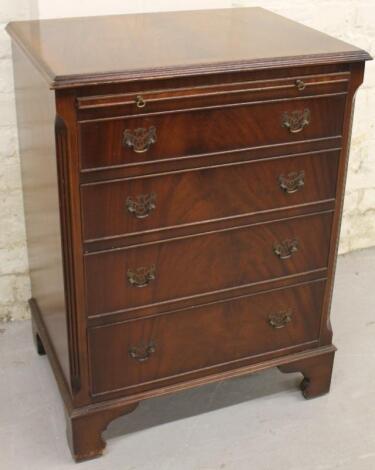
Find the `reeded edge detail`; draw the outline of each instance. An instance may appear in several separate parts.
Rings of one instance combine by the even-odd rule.
[[[72,259],[74,255],[72,248],[71,229],[72,219],[69,187],[61,181],[67,181],[69,171],[67,167],[69,154],[68,131],[65,121],[61,116],[56,115],[55,120],[55,133],[56,149],[58,170],[61,175],[59,179],[59,197],[60,201],[61,233],[63,238],[64,280],[66,309],[67,315],[67,326],[69,346],[69,362],[71,377],[70,379],[72,391],[76,393],[81,389],[81,368],[79,354],[78,323],[75,294],[75,272],[74,274]],[[67,272],[68,266],[71,266],[71,273]]]
[[[53,89],[57,89],[89,85],[122,82],[143,79],[170,78],[184,76],[190,76],[198,74],[203,75],[228,72],[259,70],[260,69],[271,69],[296,66],[329,64],[366,61],[372,59],[371,55],[363,50],[359,50],[338,54],[323,54],[307,56],[264,59],[257,61],[249,61],[221,62],[203,65],[199,64],[193,64],[186,66],[167,67],[158,69],[141,69],[128,71],[101,73],[96,74],[56,76],[50,77],[50,84]]]

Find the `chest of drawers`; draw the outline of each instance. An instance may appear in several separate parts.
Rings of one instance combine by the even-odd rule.
[[[76,461],[100,455],[105,445],[100,435],[111,420],[134,409],[141,400],[273,367],[285,372],[302,372],[304,397],[309,398],[329,392],[334,355],[329,317],[355,92],[362,82],[366,52],[258,8],[251,8],[10,23],[8,30],[13,40],[16,96],[32,293],[31,306],[34,339],[40,353],[47,352],[66,407],[68,439]]]

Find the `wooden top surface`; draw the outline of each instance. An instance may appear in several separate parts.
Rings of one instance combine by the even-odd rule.
[[[318,63],[330,63],[360,61],[371,58],[365,51],[261,8],[236,8],[228,9],[156,13],[14,22],[8,24],[7,31],[31,59],[47,79],[51,87],[58,88],[88,84],[156,77],[165,77],[240,70],[247,70]]]

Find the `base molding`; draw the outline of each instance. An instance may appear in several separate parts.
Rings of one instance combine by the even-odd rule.
[[[290,372],[302,372],[301,364],[307,363],[315,358],[316,363],[326,360],[326,357],[334,356],[337,349],[334,345],[326,345],[328,346],[319,347],[292,354],[282,356],[265,361],[205,376],[142,392],[127,396],[94,403],[84,408],[75,410],[78,412],[88,412],[91,410],[97,410],[103,408],[123,406],[151,398],[170,394],[216,382],[246,375],[262,371],[270,368],[277,367],[284,372],[286,372],[286,367],[290,367]]]
[[[76,461],[81,461],[101,456],[106,444],[101,436],[111,421],[134,410],[138,405],[140,401],[177,392],[215,382],[250,374],[273,367],[277,367],[283,372],[301,372],[304,378],[301,384],[301,388],[305,398],[312,398],[329,392],[333,362],[336,349],[334,345],[323,346],[291,354],[213,374],[134,394],[134,395],[97,402],[92,402],[85,406],[75,407],[69,386],[65,378],[42,317],[36,299],[29,299],[32,316],[32,327],[38,353],[46,352],[56,379],[65,405],[68,442],[73,456]],[[87,397],[89,402],[93,397]]]

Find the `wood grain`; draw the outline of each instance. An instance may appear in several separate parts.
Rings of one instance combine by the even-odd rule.
[[[80,144],[82,168],[87,169],[118,165],[131,165],[152,160],[160,160],[204,153],[213,153],[257,146],[292,142],[304,139],[314,139],[341,135],[342,131],[345,94],[309,99],[301,99],[240,105],[173,113],[154,114],[141,117],[131,117],[81,123],[80,128]],[[156,142],[143,153],[137,153],[123,144],[123,137],[126,130],[132,133],[141,128],[147,130],[152,127],[156,130]],[[311,122],[299,133],[292,134],[282,125],[283,113],[303,112],[307,108],[311,115]]]
[[[262,68],[289,67],[294,65],[322,64],[366,60],[370,57],[365,51],[260,8],[237,8],[231,9],[113,16],[32,21],[11,23],[7,30],[55,88],[132,79],[192,75]],[[48,49],[42,44],[48,44]]]
[[[284,221],[233,229],[136,247],[86,255],[85,260],[87,304],[87,314],[91,315],[128,309],[223,290],[289,275],[326,267],[329,248],[328,244],[331,228],[332,212],[296,218]],[[150,268],[155,265],[156,279],[143,288],[133,287],[128,281],[127,272],[142,267]],[[297,239],[299,248],[289,259],[281,260],[274,254],[274,245],[287,239],[292,240]]]
[[[134,321],[94,328],[89,331],[92,383],[92,393],[97,394],[146,383],[169,377],[176,376],[176,380],[183,380],[184,373],[201,369],[255,355],[261,355],[267,352],[276,351],[281,355],[284,348],[290,348],[299,344],[316,342],[319,334],[320,315],[325,283],[321,282],[308,285],[282,290],[269,294],[261,294],[198,309],[192,309],[148,320]],[[282,315],[290,311],[291,320],[284,328],[275,329],[270,324],[270,315]],[[143,363],[129,356],[131,348],[139,348],[140,355],[149,344],[153,344],[155,349]]]
[[[300,387],[304,397],[307,399],[315,398],[329,392],[331,383],[333,364],[334,362],[335,350],[325,355],[307,358],[292,363],[279,366],[279,368],[282,372],[287,373],[301,372],[304,377]]]
[[[84,237],[86,241],[109,237],[128,236],[145,231],[171,228],[178,226],[236,217],[267,210],[271,210],[334,199],[339,151],[294,157],[283,158],[261,162],[241,163],[210,169],[177,172],[170,174],[111,181],[81,186]],[[303,175],[304,186],[289,194],[281,186],[280,178],[294,174]],[[146,218],[138,218],[134,212],[129,212],[129,204],[139,202],[139,197],[154,195],[155,207],[145,204],[149,208],[143,216],[139,208],[138,215]]]

